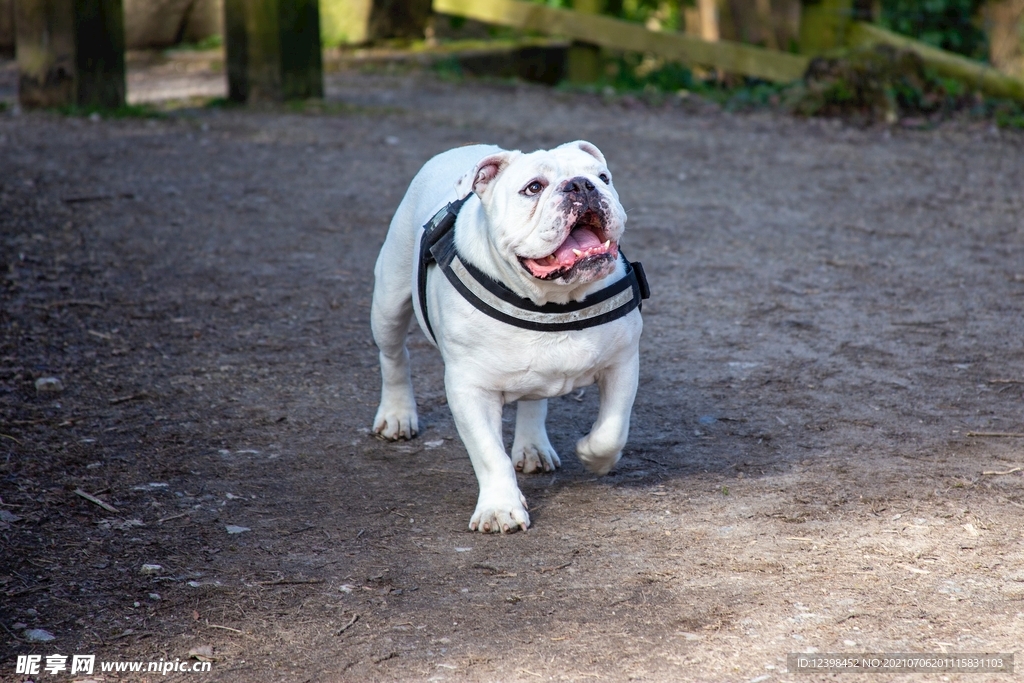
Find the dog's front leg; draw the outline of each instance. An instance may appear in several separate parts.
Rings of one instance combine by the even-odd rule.
[[[590,433],[578,441],[576,447],[577,455],[590,472],[603,476],[617,463],[628,437],[631,412],[637,389],[639,372],[639,356],[635,352],[630,358],[602,373],[598,378],[600,401],[599,413]]]
[[[459,434],[469,454],[479,485],[478,503],[469,525],[470,530],[504,533],[529,528],[530,522],[525,500],[518,488],[515,471],[502,443],[502,398],[500,393],[464,385],[460,381],[458,371],[448,370],[446,374],[447,397]]]

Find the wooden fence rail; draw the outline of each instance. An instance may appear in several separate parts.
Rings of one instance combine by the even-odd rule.
[[[601,15],[580,13],[519,0],[433,0],[434,11],[503,26],[561,36],[614,49],[654,54],[665,59],[783,83],[802,79],[811,58],[807,55],[798,55],[727,41],[706,41],[696,36],[649,30],[640,25]],[[1024,102],[1024,81],[1004,74],[987,65],[930,46],[922,42],[893,33],[872,24],[845,21],[832,39],[836,44],[855,47],[885,44],[914,52],[939,74],[959,79],[986,94]]]
[[[884,44],[913,52],[920,56],[925,63],[941,75],[954,78],[991,96],[1013,99],[1024,103],[1024,82],[996,70],[993,66],[944,51],[913,39],[892,32],[872,24],[861,22],[852,22],[846,36],[846,44],[851,47]]]
[[[600,15],[579,13],[518,0],[434,0],[433,8],[437,12],[519,29],[558,35],[619,50],[650,53],[666,59],[784,83],[801,79],[809,63],[808,57],[727,41],[709,42],[693,36],[648,30],[641,25]]]

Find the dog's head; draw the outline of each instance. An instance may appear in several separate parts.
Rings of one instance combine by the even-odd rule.
[[[539,289],[577,287],[600,279],[612,273],[618,256],[618,243],[624,230],[626,218],[604,157],[598,148],[589,142],[574,141],[555,148],[526,154],[516,151],[503,151],[484,158],[457,183],[460,197],[473,192],[479,196],[489,227],[488,236],[492,250],[521,276]]]

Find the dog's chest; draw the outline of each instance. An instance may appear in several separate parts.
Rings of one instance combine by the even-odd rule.
[[[491,337],[489,343],[478,345],[471,354],[474,358],[472,373],[481,384],[504,395],[506,403],[523,398],[530,400],[560,396],[579,388],[592,385],[602,372],[622,361],[627,352],[628,341],[608,327],[618,327],[613,324],[607,327],[569,333],[536,333],[516,331],[503,337]],[[457,360],[446,358],[446,363],[454,362],[464,367],[468,364],[466,355]]]

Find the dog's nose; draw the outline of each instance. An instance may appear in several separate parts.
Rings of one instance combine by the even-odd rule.
[[[595,185],[587,178],[580,176],[565,181],[562,188],[562,192],[566,194],[577,194],[581,195],[593,193],[596,189]]]

